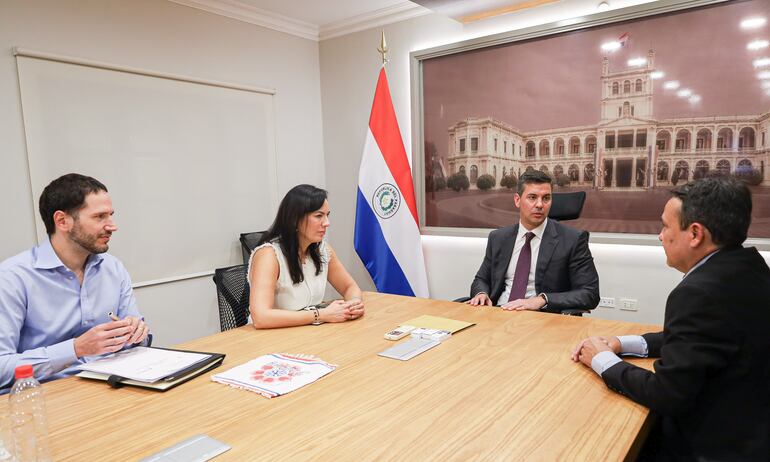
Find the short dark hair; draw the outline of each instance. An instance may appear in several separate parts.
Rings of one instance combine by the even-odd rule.
[[[55,233],[55,225],[53,216],[56,211],[62,211],[76,217],[79,210],[85,206],[85,200],[88,194],[102,192],[108,192],[106,186],[99,181],[91,177],[75,173],[68,173],[54,180],[44,188],[39,199],[39,211],[49,237]]]
[[[672,190],[672,195],[682,201],[680,216],[680,228],[684,229],[693,223],[700,223],[709,230],[713,242],[720,247],[741,245],[746,239],[751,220],[752,206],[751,192],[745,182],[732,177],[722,176],[705,178],[683,185]]]
[[[327,191],[308,184],[302,184],[294,187],[287,193],[280,203],[276,217],[271,227],[264,233],[259,242],[260,245],[277,238],[288,263],[289,271],[293,284],[297,284],[303,281],[304,277],[300,263],[298,231],[301,222],[306,215],[320,209],[327,198]],[[317,276],[321,271],[321,261],[318,243],[312,243],[308,249],[308,253],[315,265]]]
[[[552,184],[552,178],[546,173],[542,171],[538,170],[526,170],[520,177],[518,183],[517,192],[520,197],[523,193],[526,185],[529,184]]]

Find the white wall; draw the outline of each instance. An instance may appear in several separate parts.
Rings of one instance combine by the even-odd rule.
[[[35,244],[34,216],[37,212],[30,189],[16,65],[11,49],[15,46],[98,61],[194,77],[276,89],[275,110],[279,198],[294,184],[302,182],[325,185],[322,141],[318,43],[162,0],[33,0],[2,0],[0,4],[0,141],[0,213],[5,218],[0,243],[0,261]],[[153,327],[157,343],[167,345],[219,331],[215,289],[210,276],[190,280],[142,288],[136,291],[141,310]],[[179,223],[179,229],[170,230],[184,240],[185,228],[195,223]],[[183,201],[185,197],[167,197],[158,200]],[[238,254],[233,248],[233,264],[239,263]],[[222,175],[235,166],[222,166]],[[190,251],[195,252],[195,242],[190,242]],[[121,204],[117,203],[118,223]],[[168,181],[183,181],[181,176]],[[120,240],[120,230],[113,239]]]

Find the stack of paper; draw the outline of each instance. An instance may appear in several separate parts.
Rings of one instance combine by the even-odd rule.
[[[286,394],[315,381],[334,370],[338,366],[325,362],[315,356],[282,354],[268,354],[223,372],[212,376],[213,381],[248,390],[258,393],[265,397],[270,398]]]
[[[107,375],[114,375],[141,382],[152,383],[176,374],[211,358],[212,354],[144,347],[136,347],[120,351],[93,361],[85,363],[79,366],[80,370]]]

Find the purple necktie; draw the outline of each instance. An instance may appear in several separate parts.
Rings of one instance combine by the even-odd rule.
[[[526,241],[520,252],[520,254],[516,265],[515,272],[508,301],[511,301],[524,298],[526,293],[531,265],[531,248],[530,243],[535,234],[531,232],[527,232],[525,235]]]

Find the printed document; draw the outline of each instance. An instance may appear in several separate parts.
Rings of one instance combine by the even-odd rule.
[[[208,354],[143,347],[135,347],[127,350],[123,350],[99,359],[80,365],[81,370],[117,376],[138,381],[152,383],[171,376],[183,370],[209,358]]]

